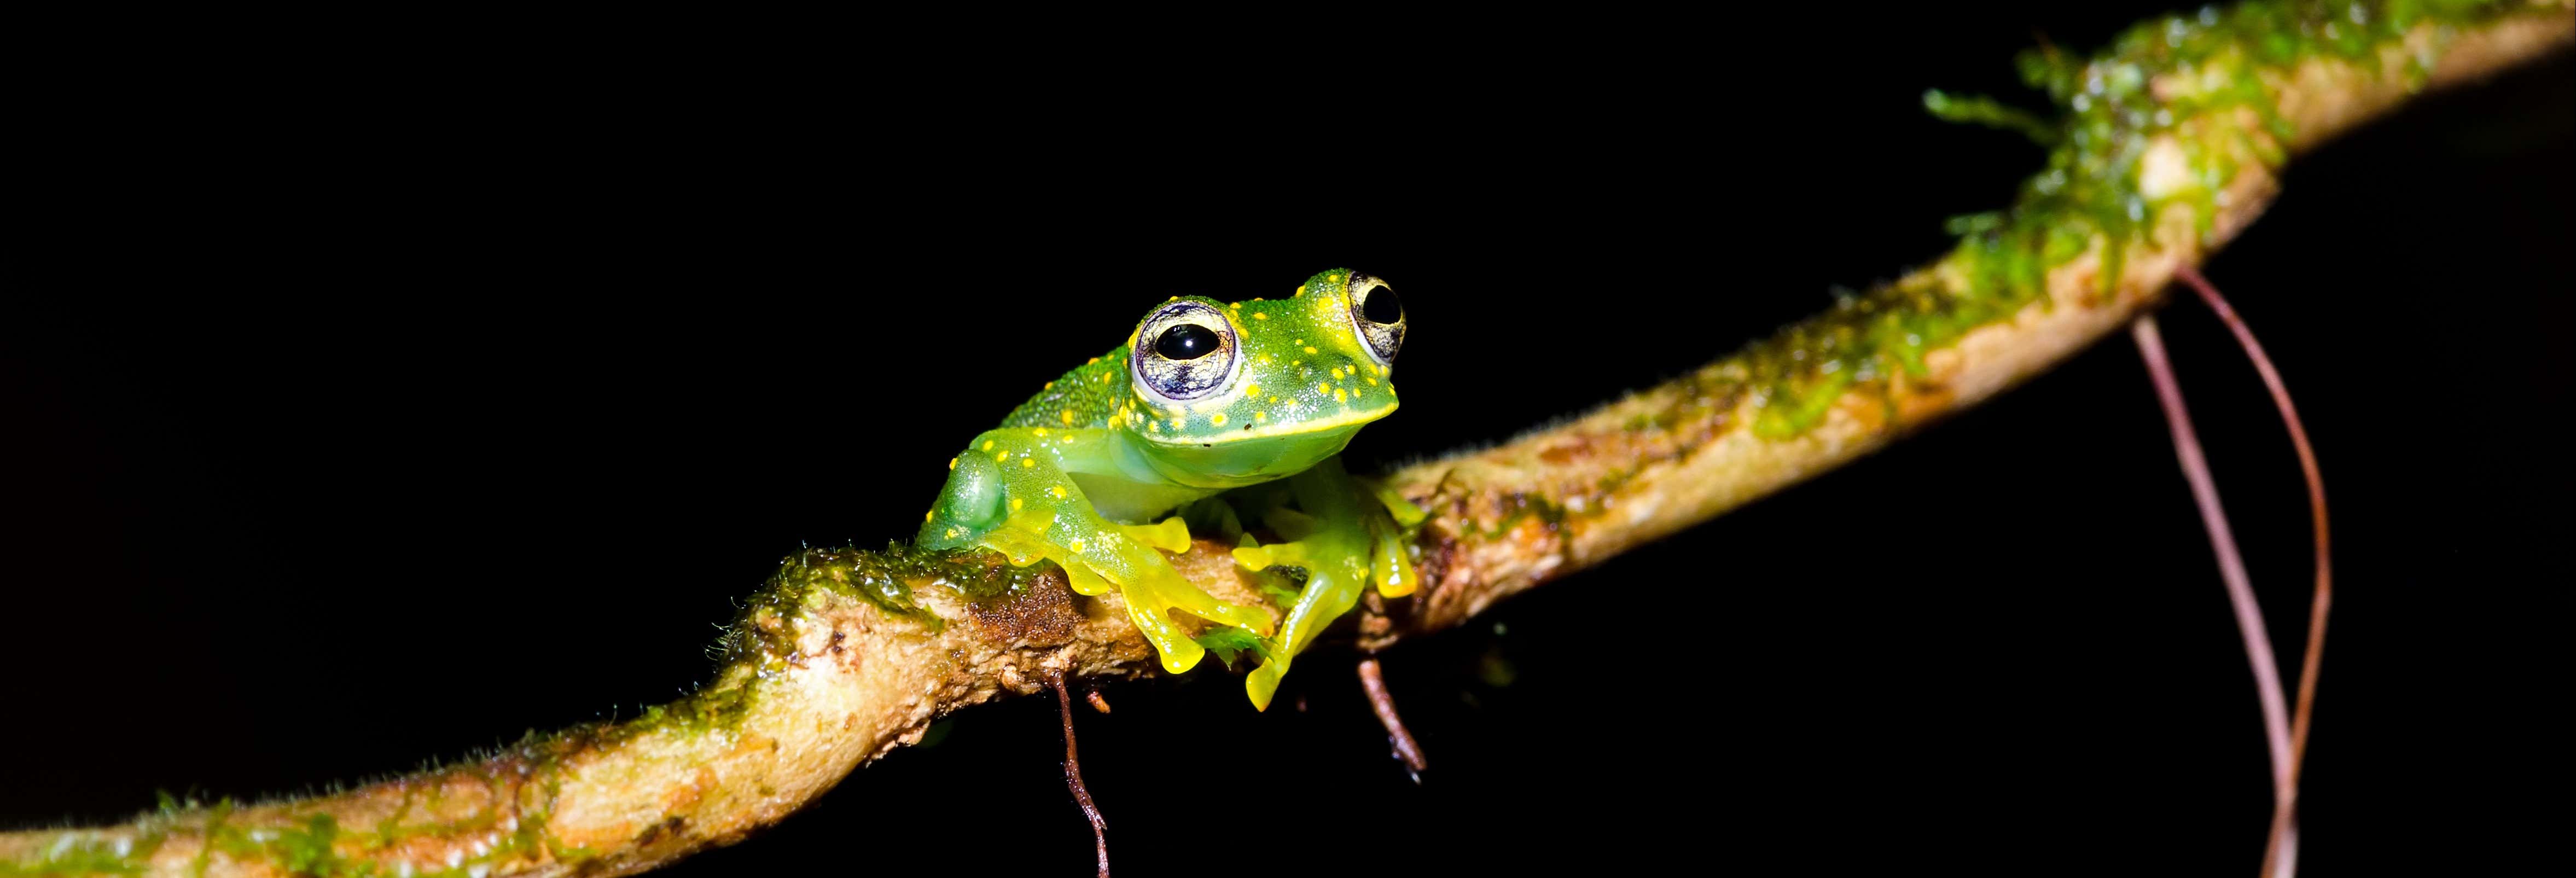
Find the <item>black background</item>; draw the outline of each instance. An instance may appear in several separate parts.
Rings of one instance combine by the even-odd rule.
[[[1362,471],[1492,441],[1679,372],[1943,251],[1942,217],[2002,205],[2042,155],[2009,134],[1938,124],[1918,109],[1927,85],[2039,101],[2014,83],[2010,57],[2038,37],[2089,49],[2152,9],[1991,9],[1858,16],[1823,7],[1708,29],[1647,21],[1330,38],[1291,50],[929,45],[764,50],[752,35],[705,35],[748,60],[661,45],[610,62],[512,68],[470,52],[344,77],[368,47],[316,65],[237,57],[190,75],[121,80],[45,133],[64,153],[41,176],[81,194],[44,214],[0,303],[0,595],[4,600],[0,826],[119,820],[168,792],[256,798],[401,771],[541,729],[633,713],[705,678],[714,628],[788,550],[909,535],[953,448],[1065,367],[1105,350],[1165,295],[1283,296],[1308,273],[1343,264],[1391,278],[1410,306],[1399,414],[1366,430],[1348,453]],[[2116,337],[2024,387],[1867,461],[1511,602],[1386,655],[1390,681],[1433,764],[1418,788],[1388,756],[1341,649],[1302,660],[1269,714],[1254,714],[1223,671],[1107,688],[1115,715],[1079,714],[1085,766],[1123,875],[1737,867],[1778,861],[1831,870],[1970,863],[1986,871],[2252,871],[2269,806],[2258,706],[2220,585],[2135,351]],[[2301,161],[2276,207],[2207,269],[2271,346],[2310,421],[2333,496],[2341,590],[2307,783],[2305,871],[2323,876],[2506,859],[2564,825],[2539,792],[2564,785],[2564,634],[2571,566],[2571,472],[2554,422],[2569,404],[2576,79],[2565,56],[2478,89],[2437,97]],[[967,873],[1079,873],[1091,840],[1061,783],[1052,702],[1024,698],[959,714],[941,744],[894,753],[776,828],[670,872],[719,876],[941,861]],[[2308,519],[2294,460],[2254,376],[2212,317],[2186,304],[2163,321],[2278,643],[2294,655],[2305,617]],[[1246,778],[1190,770],[1189,751],[1262,754],[1276,769]]]

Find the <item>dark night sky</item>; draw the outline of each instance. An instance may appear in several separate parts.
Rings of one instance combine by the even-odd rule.
[[[1918,109],[1927,85],[2023,101],[2009,61],[2034,35],[2091,48],[2145,10],[1922,12],[1858,27],[1823,8],[1714,42],[1632,45],[1652,24],[1559,31],[1544,55],[1491,36],[1348,47],[1350,68],[1226,79],[1224,54],[1119,61],[1099,78],[796,56],[707,77],[593,70],[466,101],[439,75],[364,88],[269,72],[241,95],[202,81],[135,86],[112,125],[151,136],[68,135],[88,198],[57,213],[0,304],[0,595],[7,597],[0,826],[120,819],[166,791],[256,797],[404,770],[539,729],[632,712],[705,678],[714,625],[796,546],[908,536],[953,449],[1060,370],[1113,346],[1147,306],[1175,293],[1282,296],[1309,272],[1344,264],[1390,278],[1412,313],[1397,415],[1362,432],[1349,457],[1362,470],[1491,441],[1677,373],[1943,250],[1942,218],[2001,205],[2042,156],[2008,134],[1940,125]],[[1389,653],[1390,681],[1434,765],[1419,788],[1389,759],[1341,649],[1301,661],[1271,713],[1254,714],[1222,672],[1108,688],[1115,715],[1080,714],[1084,760],[1123,875],[1748,866],[1782,860],[1841,872],[1969,862],[1989,871],[2253,871],[2269,806],[2257,707],[2224,597],[2136,353],[2117,337],[2017,391],[1816,482],[1507,603],[1473,625]],[[2567,781],[2561,704],[2576,492],[2554,423],[2570,403],[2576,274],[2576,69],[2565,56],[2477,90],[2440,96],[2300,162],[2276,207],[2209,267],[2288,373],[2329,474],[2342,586],[2309,770],[2306,875],[2471,865],[2557,831],[2560,808],[2524,799]],[[1028,698],[962,713],[940,746],[895,753],[777,828],[670,874],[763,874],[862,857],[963,857],[969,873],[1068,874],[1087,867],[1091,839],[1060,782],[1052,703]],[[2267,398],[2214,319],[2186,305],[2164,325],[2277,639],[2295,653],[2308,579],[2304,490]],[[1185,771],[1173,754],[1206,747],[1274,755],[1275,774],[1228,778]]]

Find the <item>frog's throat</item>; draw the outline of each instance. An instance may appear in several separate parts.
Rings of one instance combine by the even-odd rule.
[[[1326,417],[1281,422],[1271,425],[1224,432],[1197,438],[1140,433],[1136,435],[1154,446],[1171,448],[1217,446],[1259,440],[1273,440],[1347,429],[1353,430],[1391,414],[1398,408],[1399,403],[1391,402],[1381,407],[1365,409],[1352,408]]]
[[[1151,480],[1195,488],[1222,490],[1263,483],[1296,475],[1342,451],[1362,425],[1355,422],[1321,430],[1305,430],[1271,436],[1267,441],[1255,443],[1166,443],[1142,446],[1138,461],[1152,472]]]

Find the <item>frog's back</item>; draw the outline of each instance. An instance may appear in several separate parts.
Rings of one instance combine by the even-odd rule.
[[[1040,427],[1047,428],[1106,428],[1123,408],[1131,405],[1126,366],[1130,351],[1130,346],[1122,345],[1113,351],[1065,373],[1012,411],[999,426],[1006,428]]]

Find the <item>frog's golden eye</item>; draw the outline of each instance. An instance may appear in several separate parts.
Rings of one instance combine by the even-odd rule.
[[[1400,347],[1405,334],[1405,316],[1401,300],[1382,280],[1367,275],[1353,274],[1350,282],[1348,298],[1353,326],[1374,359],[1381,365],[1389,365]]]
[[[1172,301],[1147,316],[1138,330],[1136,346],[1131,355],[1131,370],[1134,386],[1152,402],[1178,402],[1205,398],[1230,384],[1240,367],[1239,347],[1231,324],[1219,309],[1197,301]]]

